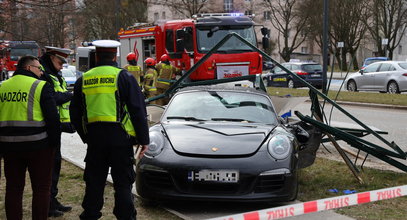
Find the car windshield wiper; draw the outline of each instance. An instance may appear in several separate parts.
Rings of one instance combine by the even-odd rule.
[[[196,117],[184,116],[168,116],[167,119],[183,119],[187,121],[207,121],[203,119],[194,118]]]
[[[255,121],[245,120],[247,119],[232,118],[211,118],[211,120],[216,121],[228,121],[243,122],[248,122],[252,123]]]

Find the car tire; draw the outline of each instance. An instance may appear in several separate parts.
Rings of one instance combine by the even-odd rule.
[[[294,85],[294,83],[292,79],[289,79],[287,83],[287,87],[290,88],[295,88]]]
[[[351,92],[357,92],[357,86],[355,81],[354,80],[350,80],[347,85],[347,90]]]
[[[399,88],[397,82],[393,81],[390,81],[387,86],[387,92],[391,94],[398,94],[400,93]]]

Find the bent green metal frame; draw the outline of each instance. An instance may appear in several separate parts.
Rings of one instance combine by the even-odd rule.
[[[401,158],[405,160],[407,156],[406,152],[402,151],[396,143],[387,141],[379,133],[385,133],[383,132],[376,132],[355,117],[340,106],[334,101],[327,97],[327,95],[321,92],[300,77],[283,66],[268,55],[247,41],[239,35],[235,33],[229,33],[189,70],[178,80],[163,94],[147,99],[146,100],[147,103],[161,98],[168,97],[175,93],[178,89],[189,86],[208,85],[245,80],[252,81],[255,87],[264,91],[267,91],[260,74],[244,76],[232,78],[219,79],[191,82],[186,82],[186,80],[192,72],[193,72],[226,42],[232,37],[235,37],[263,56],[271,61],[277,66],[304,84],[309,88],[309,95],[312,102],[311,108],[312,116],[304,116],[298,112],[294,112],[301,120],[315,126],[325,132],[334,136],[336,140],[342,140],[350,144],[351,146],[363,151],[376,157],[406,172],[407,172],[407,166],[389,157]],[[329,103],[366,130],[357,129],[353,130],[335,128],[318,120],[312,118],[315,114],[315,118],[323,119],[323,110],[319,103],[318,97],[320,97],[324,100]],[[371,134],[378,138],[383,143],[393,149],[394,152],[358,137],[364,135],[353,135],[357,132],[367,134]]]

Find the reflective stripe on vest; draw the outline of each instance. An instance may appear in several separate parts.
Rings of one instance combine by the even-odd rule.
[[[68,102],[61,104],[63,105],[58,105],[58,109],[60,117],[60,121],[63,123],[68,123],[70,122],[70,118],[69,109],[70,101]],[[57,92],[64,92],[68,91],[67,88],[66,82],[63,77],[61,77],[62,81],[62,84],[60,83],[58,78],[56,76],[52,75],[50,75],[51,78],[53,82],[54,90]]]
[[[83,75],[82,84],[82,91],[85,96],[86,112],[86,123],[88,124],[96,122],[105,122],[120,123],[125,131],[132,136],[136,135],[133,125],[129,119],[127,108],[126,106],[122,109],[116,109],[121,105],[119,100],[117,99],[116,94],[118,87],[117,80],[121,69],[111,66],[99,66],[90,70]],[[120,118],[120,112],[124,113],[122,118]]]
[[[44,81],[38,80],[32,77],[21,75],[17,75],[3,82],[0,87],[0,127],[42,128],[46,126],[40,104],[41,92],[46,82]],[[47,133],[44,131],[38,133],[15,136],[10,136],[0,135],[0,142],[15,142],[36,141],[44,139],[47,137]]]

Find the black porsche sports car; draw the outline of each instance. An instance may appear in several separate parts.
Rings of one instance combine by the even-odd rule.
[[[150,128],[150,142],[149,149],[137,165],[137,173],[136,186],[138,194],[143,200],[185,200],[248,201],[287,201],[294,200],[297,195],[297,169],[301,166],[298,159],[301,155],[301,149],[306,149],[310,139],[309,128],[303,125],[289,125],[276,115],[271,99],[265,92],[249,88],[238,87],[227,89],[215,86],[208,87],[191,87],[182,89],[174,95],[165,110],[159,122]],[[312,149],[308,156],[308,165],[313,162],[316,149]]]

